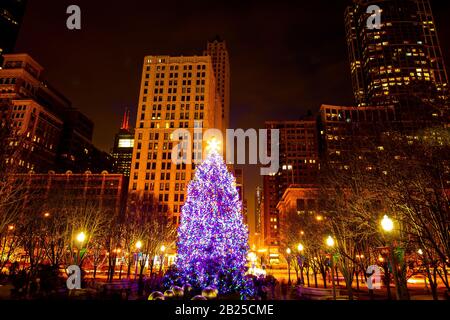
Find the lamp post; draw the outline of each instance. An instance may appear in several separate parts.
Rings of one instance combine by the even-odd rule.
[[[384,216],[380,223],[383,231],[384,233],[389,234],[393,231],[394,225],[393,221],[386,215],[384,215]],[[389,239],[389,243],[386,249],[387,249],[387,253],[392,269],[393,274],[394,272],[394,280],[396,288],[396,290],[398,286],[396,280],[394,262],[392,251],[392,244],[390,240]],[[391,294],[390,293],[390,281],[389,270],[389,266],[386,267],[388,274],[386,278],[387,284],[388,298],[390,299]],[[379,260],[382,262],[382,256]]]
[[[138,240],[135,245],[136,250],[135,267],[135,275],[134,280],[136,280],[137,276],[138,269],[138,265],[140,250],[142,247],[142,242],[139,240]]]
[[[291,257],[291,249],[289,248],[286,249],[287,256],[287,260],[288,276],[288,285],[291,285],[290,269]]]
[[[76,241],[77,241],[79,245],[77,246],[78,252],[76,262],[80,267],[81,269],[82,255],[81,251],[83,247],[83,245],[86,239],[86,234],[83,232],[79,232],[76,236]]]
[[[302,285],[304,285],[303,267],[304,257],[303,255],[304,247],[300,242],[297,247],[298,254],[297,259],[298,265],[300,269],[300,276],[301,274],[300,280]]]
[[[394,282],[396,289],[396,295],[398,300],[405,298],[409,299],[407,291],[405,297],[403,297],[403,290],[400,286],[399,276],[398,272],[397,263],[394,253],[394,245],[393,241],[392,234],[394,230],[394,221],[385,214],[381,222],[381,226],[388,239],[388,252],[394,278]]]
[[[334,258],[333,254],[335,243],[334,239],[333,239],[330,234],[326,240],[326,245],[329,247],[330,251],[330,263],[332,282],[332,286],[333,300],[336,300],[336,293],[334,269]]]
[[[81,273],[81,279],[79,280],[83,281],[82,262],[82,258],[84,254],[84,252],[82,252],[83,246],[86,240],[86,234],[82,231],[76,235],[76,242],[78,243],[77,248],[76,264],[79,266]]]

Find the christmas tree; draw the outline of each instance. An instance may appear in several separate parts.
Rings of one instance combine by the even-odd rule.
[[[248,248],[248,230],[243,221],[241,210],[241,203],[235,184],[235,178],[228,170],[222,158],[214,148],[210,148],[207,158],[196,169],[195,178],[189,183],[186,202],[182,208],[180,225],[178,231],[178,254],[176,265],[184,282],[200,289],[210,286],[216,288],[222,294],[239,292],[243,293],[246,287],[244,278],[246,259]]]

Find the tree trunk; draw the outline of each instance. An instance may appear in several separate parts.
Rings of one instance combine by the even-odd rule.
[[[356,286],[358,292],[360,290],[359,285],[359,272],[355,272],[356,282]]]
[[[127,278],[130,279],[131,269],[131,263],[132,262],[128,261],[127,272]]]
[[[327,288],[327,272],[325,271],[321,271],[322,279],[323,277],[324,288]]]
[[[433,274],[432,276],[429,268],[428,265],[426,269],[428,277],[430,286],[431,288],[433,299],[434,300],[438,300],[437,284],[436,269],[436,265],[433,269]]]
[[[97,266],[98,265],[94,264],[94,269],[93,278],[94,282],[96,280]]]
[[[141,264],[140,268],[138,284],[138,295],[141,296],[143,295],[144,288],[143,273],[145,266],[145,264]]]
[[[337,281],[337,287],[341,286],[340,285],[339,280],[339,275],[337,265],[335,268],[335,273]],[[332,280],[333,282],[333,279]]]

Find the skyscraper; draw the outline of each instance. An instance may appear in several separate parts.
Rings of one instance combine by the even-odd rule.
[[[286,189],[291,185],[302,184],[315,184],[317,181],[317,177],[319,161],[318,154],[318,145],[317,124],[314,117],[306,117],[305,119],[294,121],[272,121],[266,122],[266,129],[279,129],[279,157],[280,169],[275,175],[264,176],[263,181],[264,215],[262,224],[264,225],[263,236],[265,244],[269,249],[269,254],[277,252],[280,245],[280,218],[277,209],[277,204],[281,199]]]
[[[101,172],[105,170],[110,170],[108,155],[93,146],[92,139],[94,124],[88,117],[72,106],[70,101],[45,81],[42,75],[44,68],[30,56],[26,54],[6,54],[4,58],[4,62],[0,74],[0,124],[12,126],[11,135],[6,139],[8,144],[14,152],[13,156],[6,157],[7,163],[20,171],[28,171],[32,170],[39,173],[45,173],[50,170],[61,172],[69,170],[76,172],[84,172],[88,170],[94,172]]]
[[[146,56],[144,60],[137,118],[130,181],[130,192],[142,194],[158,212],[167,214],[172,217],[174,222],[178,222],[179,212],[185,200],[187,184],[194,177],[195,163],[174,164],[172,160],[172,149],[181,143],[173,134],[176,129],[184,129],[184,138],[192,138],[187,144],[192,147],[192,152],[198,155],[200,146],[206,147],[192,140],[202,138],[202,133],[196,131],[212,128],[222,128],[220,113],[216,110],[220,107],[216,94],[217,90],[212,61],[210,56],[173,57],[169,56]],[[185,152],[184,156],[186,160],[192,159],[190,152]]]
[[[377,1],[355,0],[353,5],[348,7],[345,14],[346,33],[354,95],[358,106],[366,106],[395,105],[401,111],[399,115],[406,120],[409,116],[429,118],[438,117],[440,111],[447,109],[449,96],[448,79],[436,28],[429,0],[381,0]],[[371,29],[367,27],[367,22],[370,15],[366,12],[369,5],[377,5],[381,10],[381,25],[379,29]]]
[[[216,82],[217,87],[218,95],[221,105],[221,111],[222,123],[223,127],[219,129],[225,131],[229,126],[230,102],[230,68],[229,57],[225,41],[220,39],[220,37],[216,37],[214,40],[207,43],[207,48],[204,54],[211,56]]]
[[[27,0],[1,0],[0,5],[0,66],[2,62],[2,54],[8,53],[12,53],[17,39],[20,27],[21,22],[25,12],[26,4]]]
[[[129,110],[126,110],[124,114],[121,126],[119,132],[115,135],[115,139],[113,149],[112,147],[111,155],[113,159],[113,173],[122,173],[126,177],[130,176],[131,165],[134,143],[134,132],[130,129],[129,124]]]

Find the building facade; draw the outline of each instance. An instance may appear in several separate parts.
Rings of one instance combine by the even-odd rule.
[[[276,260],[281,243],[280,222],[280,217],[277,206],[285,191],[290,185],[301,184],[313,184],[317,182],[317,178],[319,162],[317,123],[313,117],[308,117],[304,119],[296,121],[274,121],[266,122],[266,129],[279,129],[279,157],[280,169],[276,174],[263,177],[263,196],[264,200],[263,221],[264,228],[262,231],[265,245],[269,251],[269,255]]]
[[[135,131],[135,137],[130,180],[130,191],[141,194],[148,199],[158,212],[170,215],[174,222],[178,223],[181,207],[185,201],[187,185],[194,175],[196,161],[190,162],[194,158],[198,160],[202,159],[201,151],[207,145],[193,140],[202,138],[202,132],[206,129],[222,128],[222,117],[219,111],[221,106],[216,93],[217,89],[211,56],[172,57],[168,56],[147,56],[144,60],[138,110]],[[187,163],[181,163],[175,164],[172,160],[172,152],[174,147]],[[174,136],[176,129],[182,129],[183,134]]]
[[[287,216],[291,215],[298,216],[307,215],[315,218],[310,221],[314,221],[317,223],[324,223],[324,217],[320,214],[319,197],[319,187],[316,183],[312,185],[290,185],[285,191],[281,199],[277,204],[277,208],[280,218],[280,228],[281,232],[280,241],[281,245],[280,246],[284,252],[287,248],[296,249],[298,243],[290,243],[288,233],[294,231],[299,233],[291,236],[296,238],[304,233],[304,228],[308,228],[308,225],[294,227],[301,227],[297,230],[293,230],[289,228],[288,221],[293,221]]]
[[[55,168],[56,160],[64,126],[62,114],[54,111],[63,110],[71,107],[70,102],[43,82],[41,75],[43,68],[36,61],[26,54],[12,54],[4,56],[4,62],[0,74],[0,88],[1,116],[3,124],[11,126],[11,139],[7,142],[10,146],[21,150],[17,157],[6,159],[7,163],[17,166],[25,171],[30,170],[46,172]]]
[[[108,214],[115,215],[121,214],[125,208],[127,187],[122,174],[111,174],[105,171],[100,174],[94,174],[87,172],[80,174],[76,174],[69,171],[63,174],[58,174],[54,172],[43,174],[28,173],[24,174],[15,174],[10,177],[18,182],[24,188],[28,195],[24,204],[24,208],[49,205],[49,210],[54,210],[63,205],[93,207],[103,211]]]
[[[126,177],[130,177],[131,164],[133,152],[134,142],[134,131],[130,129],[129,122],[129,109],[124,114],[121,126],[119,132],[115,136],[114,144],[111,151],[111,155],[113,159],[113,173],[122,173]]]
[[[346,33],[354,95],[358,106],[385,106],[394,105],[399,108],[398,116],[403,119],[418,118],[428,119],[439,116],[442,111],[448,109],[449,88],[447,75],[437,32],[429,0],[381,0],[377,1],[355,0],[353,5],[348,7],[345,14]],[[369,5],[378,5],[381,10],[381,29],[367,29],[367,21],[370,15],[366,13]]]
[[[207,48],[204,54],[211,57],[215,76],[218,96],[221,106],[221,116],[222,128],[219,128],[224,132],[229,128],[230,106],[230,67],[229,56],[225,41],[218,37],[207,43]]]
[[[6,54],[4,58],[3,66],[0,70],[0,117],[2,125],[10,127],[11,133],[6,142],[10,147],[18,150],[13,157],[5,159],[8,163],[20,171],[47,172],[51,170],[62,172],[69,170],[76,172],[83,172],[87,170],[98,172],[105,170],[110,170],[108,155],[94,147],[92,143],[93,127],[93,122],[78,110],[72,106],[69,100],[43,80],[42,73],[44,69],[33,58],[26,54]]]
[[[395,106],[362,107],[322,105],[320,109],[320,120],[319,124],[320,132],[320,156],[329,163],[342,165],[348,157],[349,153],[360,152],[362,153],[375,151],[379,146],[377,143],[384,132],[402,129],[403,123],[398,120]],[[403,130],[408,131],[410,127],[406,126]]]

